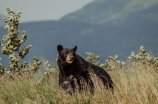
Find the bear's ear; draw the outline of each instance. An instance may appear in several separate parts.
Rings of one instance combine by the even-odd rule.
[[[59,46],[58,44],[57,49],[59,53],[63,50],[63,47],[60,45]]]
[[[76,53],[77,47],[76,45],[73,49],[74,53],[75,51]]]

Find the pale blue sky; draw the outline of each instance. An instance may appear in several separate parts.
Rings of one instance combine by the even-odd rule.
[[[84,6],[93,1],[95,0],[0,0],[0,14],[8,16],[8,15],[6,11],[7,6],[8,7],[12,7],[15,12],[21,11],[22,12],[21,17],[21,22],[35,21],[48,20],[58,20],[65,15],[72,12],[76,11],[80,9]]]

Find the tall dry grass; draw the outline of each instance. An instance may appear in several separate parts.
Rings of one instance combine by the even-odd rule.
[[[1,79],[0,84],[0,104],[75,104],[127,104],[157,104],[158,102],[158,74],[154,71],[153,67],[149,65],[145,65],[138,63],[136,63],[126,62],[126,64],[121,70],[120,67],[116,67],[116,69],[111,72],[110,73],[110,77],[111,76],[114,83],[114,91],[107,90],[101,86],[100,88],[101,83],[94,76],[93,78],[95,85],[95,91],[93,95],[89,93],[76,93],[72,96],[68,94],[60,88],[59,89],[58,83],[58,79],[54,77],[49,79],[52,82],[56,82],[54,83],[44,83],[38,84],[36,78],[28,80],[29,79],[24,78],[16,79],[12,81],[5,79]]]

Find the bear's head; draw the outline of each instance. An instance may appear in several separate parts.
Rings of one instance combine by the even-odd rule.
[[[60,57],[61,60],[69,64],[72,64],[74,62],[75,58],[75,54],[77,47],[76,45],[75,47],[71,49],[67,48],[64,48],[60,45],[58,45],[57,48],[59,56],[57,57]]]

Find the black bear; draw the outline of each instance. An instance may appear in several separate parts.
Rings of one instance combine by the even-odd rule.
[[[58,57],[57,62],[59,69],[59,85],[63,87],[63,85],[67,83],[69,81],[70,83],[72,88],[74,88],[75,87],[73,78],[74,79],[75,78],[77,79],[77,83],[81,89],[81,81],[80,83],[81,78],[85,79],[85,80],[90,86],[90,90],[93,94],[94,90],[94,85],[93,87],[94,82],[92,82],[90,75],[90,71],[91,71],[95,74],[100,78],[107,89],[109,88],[113,89],[113,83],[110,76],[108,74],[105,70],[87,61],[80,56],[76,54],[77,46],[71,49],[67,48],[64,48],[60,45],[57,46],[58,53]]]

